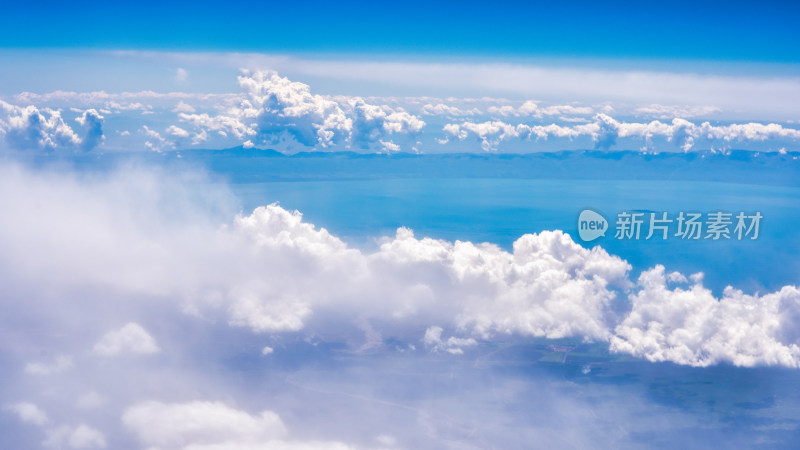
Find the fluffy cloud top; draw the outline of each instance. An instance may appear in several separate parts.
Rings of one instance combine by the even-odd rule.
[[[427,329],[423,338],[424,345],[434,351],[444,351],[456,355],[463,354],[463,348],[477,345],[477,341],[472,338],[457,338],[452,336],[445,340],[441,337],[443,330],[441,327],[434,326]]]
[[[687,288],[676,286],[670,289],[664,267],[658,266],[641,274],[637,283],[638,292],[631,296],[632,310],[616,329],[611,341],[611,351],[627,353],[653,361],[666,361],[695,366],[707,366],[724,362],[738,366],[775,365],[800,368],[800,351],[797,326],[800,315],[800,290],[789,285],[779,291],[760,296],[745,294],[729,286],[718,300],[701,283],[701,277],[695,277],[692,285]]]
[[[538,102],[528,100],[518,107],[510,106],[512,105],[493,106],[487,109],[490,115],[507,117],[511,116],[516,117],[524,117],[541,118],[545,116],[579,116],[590,115],[594,112],[593,108],[587,106],[565,105],[552,105],[541,107]]]
[[[290,385],[310,404],[325,396],[373,405],[387,402],[326,385],[304,386],[302,376],[285,377],[270,370],[306,356],[293,344],[308,343],[303,349],[329,346],[345,361],[372,352],[385,359],[388,354],[461,362],[473,354],[531,338],[576,338],[643,359],[695,366],[726,365],[800,367],[800,290],[792,285],[768,294],[748,295],[729,287],[719,299],[702,285],[702,276],[686,276],[657,267],[630,281],[631,265],[601,248],[585,249],[560,230],[522,235],[509,251],[492,244],[419,237],[402,227],[369,250],[353,248],[328,231],[305,221],[300,213],[272,204],[238,216],[225,213],[224,225],[208,216],[215,196],[192,196],[177,186],[180,175],[126,169],[104,179],[35,172],[11,165],[0,167],[0,191],[19,193],[0,197],[0,209],[16,220],[0,222],[0,278],[7,293],[3,298],[10,334],[19,333],[2,371],[7,380],[4,396],[27,394],[37,396],[4,400],[8,414],[34,426],[50,448],[91,448],[140,446],[155,449],[344,448],[342,433],[330,441],[322,433],[311,438],[289,432],[298,425],[298,411],[259,406],[254,387],[259,382],[276,386],[268,398],[279,402],[282,387]],[[389,408],[411,412],[415,420],[425,422],[440,409],[417,410],[394,402]],[[148,354],[160,351],[162,358],[99,358],[92,355]],[[121,324],[142,316],[158,342],[135,321],[109,332],[108,323]],[[24,318],[34,313],[47,333],[30,332]],[[385,430],[371,430],[366,439],[372,442]],[[328,382],[326,361],[318,362]],[[449,436],[433,436],[444,443]]]
[[[553,138],[565,138],[572,139],[584,136],[593,139],[596,148],[607,149],[616,144],[618,138],[643,138],[646,149],[651,149],[653,144],[651,140],[655,137],[661,137],[687,151],[691,150],[698,140],[704,139],[710,142],[755,142],[778,139],[800,140],[800,130],[789,128],[773,123],[767,124],[753,123],[722,125],[712,125],[709,121],[698,125],[681,118],[674,118],[671,123],[665,123],[657,120],[646,123],[619,121],[604,113],[596,114],[592,123],[567,126],[553,124],[547,125],[510,124],[502,121],[473,122],[469,121],[446,124],[443,128],[446,138],[440,141],[443,145],[453,139],[464,140],[471,136],[478,138],[484,151],[495,151],[503,141],[518,140],[535,140]]]
[[[293,136],[297,141],[306,146],[320,145],[324,147],[342,141],[352,128],[352,120],[346,116],[338,103],[326,99],[319,95],[311,94],[309,86],[280,76],[274,72],[256,72],[252,74],[246,74],[239,77],[239,83],[248,95],[241,105],[240,117],[254,121],[260,136],[268,137],[278,136],[285,132]]]
[[[236,441],[254,443],[284,438],[287,433],[284,424],[276,414],[266,410],[255,417],[216,402],[194,402],[182,404],[168,404],[151,401],[135,405],[124,412],[122,419],[124,425],[133,431],[144,444],[166,449],[173,448],[182,448],[194,444],[223,444],[230,441]]]
[[[351,248],[334,235],[303,220],[302,215],[273,204],[236,217],[231,226],[217,228],[195,216],[188,223],[169,210],[143,210],[159,202],[138,198],[167,188],[152,178],[127,177],[124,191],[112,184],[101,189],[63,180],[32,178],[6,168],[0,186],[9,192],[21,182],[31,194],[23,200],[5,195],[0,205],[12,217],[23,218],[32,214],[29,204],[50,205],[36,210],[36,220],[0,226],[0,242],[14,258],[0,257],[0,263],[15,285],[36,279],[26,290],[42,284],[62,291],[84,286],[112,286],[117,294],[173,299],[170,303],[197,317],[263,333],[311,333],[360,346],[363,339],[381,346],[385,335],[411,343],[423,341],[429,349],[453,352],[475,342],[506,336],[559,338],[577,337],[596,342],[609,342],[612,350],[655,360],[701,365],[729,362],[739,365],[777,364],[794,367],[800,360],[798,334],[792,332],[800,310],[796,288],[752,297],[730,289],[718,300],[696,281],[691,289],[666,288],[658,270],[644,273],[635,284],[629,278],[630,264],[598,247],[585,249],[559,230],[521,236],[508,251],[491,244],[421,238],[403,227],[372,251]],[[116,331],[108,332],[93,346],[96,354],[153,353],[160,349],[153,338],[137,324],[131,323]],[[71,356],[29,362],[25,370],[28,374],[53,375],[74,367]],[[118,221],[117,217],[149,217],[148,222]],[[619,311],[619,302],[628,298],[631,311]],[[70,240],[61,239],[63,229],[72,230]],[[41,210],[58,217],[57,222],[41,215]],[[80,252],[80,262],[71,258]],[[69,204],[69,215],[62,211]]]
[[[167,450],[191,449],[196,450],[247,449],[259,450],[276,449],[310,449],[314,448],[341,449],[349,448],[343,444],[335,442],[308,442],[287,440],[288,432],[281,418],[273,411],[264,411],[255,416],[218,402],[197,401],[185,403],[165,403],[149,401],[136,404],[127,409],[122,416],[122,423],[136,435],[141,443],[152,449]]]
[[[155,340],[139,325],[135,323],[129,323],[116,331],[110,332],[102,337],[94,346],[94,352],[99,355],[106,356],[113,356],[121,353],[150,354],[159,352],[160,350]]]
[[[5,409],[14,412],[22,422],[38,426],[43,426],[49,421],[45,412],[40,409],[37,405],[27,402],[21,402],[5,406]]]
[[[718,106],[643,104],[616,104],[546,103],[534,100],[517,101],[495,98],[365,97],[313,93],[310,85],[281,76],[275,71],[244,71],[238,78],[241,92],[228,94],[129,92],[117,94],[61,92],[42,94],[23,93],[14,97],[14,102],[31,105],[23,108],[3,101],[0,119],[0,134],[11,147],[51,152],[59,149],[90,150],[104,143],[110,147],[129,149],[132,145],[158,151],[196,146],[203,143],[211,148],[241,145],[247,148],[266,146],[289,152],[309,150],[406,151],[442,151],[440,144],[459,142],[447,150],[474,151],[474,141],[485,151],[495,151],[505,146],[513,151],[559,150],[592,145],[599,149],[632,145],[647,151],[693,150],[701,145],[713,148],[737,146],[760,150],[773,141],[778,147],[800,140],[800,132],[787,123],[738,122],[726,123],[690,121],[695,118],[718,116],[723,112]],[[126,136],[119,130],[107,136],[103,135],[104,115],[123,115],[138,128],[149,132]],[[60,110],[67,107],[80,113],[74,128],[63,119]],[[649,117],[657,120],[640,122],[630,117]],[[512,142],[535,142],[537,146],[532,148]],[[141,114],[149,114],[147,123],[141,123]]]
[[[63,425],[45,429],[46,438],[42,444],[43,448],[62,449],[66,448],[77,449],[105,448],[107,444],[103,433],[85,424],[81,424],[75,427]],[[46,413],[33,403],[27,402],[22,402],[8,405],[5,409],[15,413],[22,422],[44,428],[51,422]]]
[[[417,117],[402,110],[397,110],[385,105],[372,105],[357,97],[342,102],[312,93],[309,85],[289,80],[271,71],[258,71],[240,76],[239,83],[244,91],[244,95],[238,106],[229,109],[226,113],[218,115],[179,113],[180,119],[204,131],[214,131],[226,136],[230,133],[240,139],[255,139],[261,144],[274,145],[286,141],[299,143],[303,147],[328,148],[337,145],[364,149],[375,148],[377,144],[383,143],[383,148],[392,148],[391,136],[408,136],[412,138],[421,131],[425,123]]]
[[[101,143],[104,139],[102,127],[103,117],[95,109],[88,109],[80,116],[76,120],[83,130],[82,138],[62,119],[60,111],[47,108],[39,109],[32,105],[24,107],[16,106],[0,100],[0,107],[4,114],[0,118],[0,133],[8,144],[15,148],[25,150],[37,150],[47,152],[66,149],[71,150],[79,149],[87,151],[92,149]]]

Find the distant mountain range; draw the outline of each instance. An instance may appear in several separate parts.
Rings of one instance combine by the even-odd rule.
[[[639,151],[609,151],[587,150],[519,154],[497,153],[458,153],[436,154],[332,152],[305,152],[286,154],[270,149],[234,147],[220,150],[197,149],[156,153],[110,153],[74,157],[75,164],[105,166],[126,159],[175,164],[199,164],[236,182],[251,182],[277,180],[402,178],[426,177],[439,178],[537,178],[570,179],[659,179],[719,181],[752,184],[785,185],[800,185],[800,152],[759,152],[736,150],[722,152],[702,151],[683,153],[647,153]]]

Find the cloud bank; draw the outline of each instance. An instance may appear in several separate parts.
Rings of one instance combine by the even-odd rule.
[[[44,152],[50,152],[63,150],[72,151],[79,150],[86,151],[91,150],[103,142],[103,117],[95,109],[88,109],[75,119],[82,130],[82,137],[62,119],[60,111],[47,108],[40,110],[34,106],[21,107],[10,104],[0,100],[0,104],[3,114],[0,118],[0,134],[11,147],[23,150],[36,150]]]
[[[634,149],[652,152],[742,148],[769,152],[798,144],[800,135],[793,118],[780,123],[761,120],[720,121],[724,108],[707,104],[597,101],[589,102],[546,102],[538,99],[516,100],[487,97],[365,97],[314,92],[308,83],[291,80],[273,70],[245,70],[237,79],[240,91],[231,94],[131,92],[111,94],[102,91],[83,93],[59,91],[45,94],[21,93],[2,103],[3,114],[0,118],[0,135],[8,147],[20,149],[86,151],[97,148],[168,150],[199,148],[225,148],[234,146],[273,148],[291,153],[302,151],[415,152],[455,152],[498,151],[521,152],[595,148],[607,150],[611,148]],[[63,117],[67,114],[76,114],[74,128]],[[106,118],[113,118],[114,129],[107,129]]]
[[[11,219],[0,222],[0,280],[5,288],[1,302],[3,331],[14,338],[0,341],[5,383],[0,389],[5,414],[25,425],[31,443],[51,448],[101,448],[138,447],[168,449],[267,448],[334,448],[395,446],[387,417],[381,417],[381,428],[348,440],[331,428],[316,434],[304,425],[309,409],[293,412],[274,390],[266,400],[251,385],[278,383],[267,369],[301,359],[322,365],[324,376],[308,383],[301,370],[282,382],[309,404],[327,396],[371,404],[372,392],[337,392],[324,367],[324,347],[350,359],[414,357],[428,365],[444,359],[471,361],[473,354],[499,352],[507,342],[569,338],[605,347],[612,352],[649,361],[691,366],[800,367],[800,289],[790,285],[772,293],[747,294],[730,287],[718,298],[702,285],[702,275],[685,275],[657,266],[632,279],[630,264],[598,247],[586,250],[558,229],[519,237],[510,251],[491,244],[421,238],[405,227],[379,240],[373,250],[353,248],[326,230],[305,221],[300,213],[273,204],[235,215],[226,193],[198,188],[198,175],[130,167],[107,174],[81,175],[31,170],[12,163],[0,167],[0,193],[0,207]],[[376,401],[384,407],[412,412],[436,443],[451,442],[435,430],[450,429],[452,434],[469,435],[464,429],[448,428],[447,417]],[[397,369],[384,359],[382,377]],[[366,406],[364,418],[375,412]]]
[[[678,273],[665,277],[663,267],[653,268],[632,281],[630,264],[598,247],[585,249],[560,230],[522,235],[508,252],[490,243],[452,242],[416,236],[411,229],[399,228],[394,236],[382,238],[374,252],[351,248],[334,235],[303,220],[299,212],[285,210],[276,204],[260,207],[220,228],[201,216],[180,217],[161,209],[138,210],[148,198],[170,188],[147,173],[120,177],[126,180],[99,187],[65,177],[38,178],[17,167],[5,167],[2,185],[3,192],[26,192],[24,196],[6,196],[1,205],[14,220],[6,221],[0,229],[0,239],[7,251],[1,261],[5,280],[13,287],[40,297],[44,288],[67,292],[93,285],[121,297],[136,296],[169,299],[171,306],[196,317],[217,320],[258,333],[312,333],[353,343],[352,331],[361,334],[365,324],[384,335],[442,350],[460,348],[465,344],[507,336],[558,338],[573,337],[610,344],[611,350],[653,360],[693,365],[728,363],[744,366],[767,365],[799,366],[798,335],[791,331],[800,312],[800,297],[794,286],[770,294],[748,295],[729,287],[721,298],[713,297],[698,274],[689,289],[672,283],[687,277]],[[111,331],[98,329],[92,352],[101,356],[156,354],[162,349],[145,326],[128,318],[126,325]],[[30,361],[26,370],[33,374],[60,373],[74,364],[66,354],[47,360]],[[181,210],[196,208],[188,198]],[[630,305],[626,311],[619,310],[619,304]],[[148,192],[143,199],[135,190]],[[33,210],[28,205],[48,205]],[[62,239],[67,229],[71,239]]]

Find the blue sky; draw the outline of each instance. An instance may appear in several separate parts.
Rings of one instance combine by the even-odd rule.
[[[527,56],[700,59],[800,63],[800,51],[795,44],[800,38],[796,23],[799,6],[794,2],[620,2],[490,2],[370,2],[226,2],[223,6],[215,2],[71,2],[15,2],[4,5],[0,41],[2,47],[45,48],[72,48],[294,52],[457,55],[492,57]]]
[[[243,145],[294,153],[300,151],[507,152],[512,153],[599,148],[667,152],[695,150],[793,151],[797,148],[800,107],[795,100],[800,93],[798,6],[791,2],[769,2],[752,5],[720,2],[622,3],[573,2],[569,4],[516,2],[484,4],[476,2],[332,3],[227,3],[224,7],[203,3],[135,3],[92,2],[78,4],[44,3],[8,5],[0,21],[0,94],[7,122],[24,123],[31,113],[19,109],[29,105],[57,110],[69,128],[90,109],[97,125],[92,147],[99,151],[222,148]],[[255,94],[240,77],[259,80],[261,93],[285,95],[277,109],[259,115],[248,107]],[[16,128],[4,138],[5,147],[55,150],[46,140],[13,139],[30,131]],[[305,138],[298,140],[302,126],[275,129],[274,124],[297,120],[302,110]],[[353,117],[368,108],[368,119],[352,128]],[[80,132],[60,142],[77,146]],[[294,96],[305,88],[312,94],[306,99]],[[284,79],[296,84],[289,90],[279,86]],[[308,133],[333,136],[311,140]],[[278,77],[264,82],[267,73]]]

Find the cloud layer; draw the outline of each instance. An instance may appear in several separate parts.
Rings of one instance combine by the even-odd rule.
[[[79,150],[88,151],[99,145],[103,140],[103,117],[95,109],[88,109],[82,112],[75,120],[82,129],[82,137],[62,119],[60,111],[47,108],[41,110],[32,105],[21,107],[10,104],[0,100],[0,104],[3,114],[0,118],[0,134],[10,146],[18,149],[51,152],[59,150]]]
[[[407,227],[379,240],[374,250],[353,248],[329,232],[303,220],[301,213],[273,204],[233,216],[225,193],[198,189],[198,174],[163,173],[162,169],[125,168],[107,175],[84,176],[29,169],[10,163],[0,168],[0,193],[0,207],[12,220],[0,221],[0,278],[5,292],[1,302],[3,331],[14,337],[0,343],[5,383],[0,390],[4,412],[27,426],[36,442],[51,448],[142,447],[168,449],[269,448],[347,448],[341,434],[312,434],[295,415],[248,399],[256,393],[243,388],[270,374],[251,368],[289,357],[313,362],[323,347],[357,360],[362,355],[385,355],[389,360],[415,354],[419,358],[462,358],[535,338],[569,338],[607,347],[610,351],[646,360],[692,366],[714,365],[799,367],[800,363],[800,290],[792,285],[771,293],[749,295],[729,287],[719,299],[702,285],[702,275],[688,276],[657,266],[632,279],[630,264],[598,247],[585,249],[558,230],[520,236],[510,252],[490,243],[453,242],[417,236]],[[358,437],[359,446],[394,446],[395,438],[373,429],[371,437]],[[325,385],[307,387],[301,379],[288,379],[298,391],[333,396]],[[343,397],[362,401],[370,392]],[[277,393],[270,401],[280,404]]]
[[[682,103],[590,102],[546,102],[538,99],[516,100],[486,97],[363,97],[314,92],[309,84],[292,80],[272,70],[246,70],[237,78],[240,91],[231,94],[131,92],[111,94],[102,91],[83,93],[57,91],[45,94],[21,93],[1,103],[0,134],[8,148],[53,152],[60,149],[87,151],[95,148],[167,150],[199,148],[225,148],[235,146],[273,148],[288,152],[308,151],[409,152],[460,152],[493,151],[524,152],[595,148],[639,149],[652,152],[721,149],[745,149],[773,151],[798,145],[800,134],[792,119],[780,123],[761,120],[737,121],[719,120],[725,110],[719,106]],[[74,115],[75,128],[62,117]]]
[[[724,362],[746,366],[765,364],[794,367],[800,364],[796,335],[791,332],[800,309],[797,289],[790,286],[771,294],[746,295],[730,287],[721,299],[713,297],[698,274],[689,289],[672,283],[686,277],[677,273],[665,276],[663,267],[655,267],[632,282],[628,263],[598,247],[585,249],[560,230],[524,235],[515,241],[511,253],[492,244],[419,238],[408,228],[399,228],[394,236],[382,238],[377,249],[369,252],[350,247],[330,233],[304,221],[301,214],[273,204],[236,217],[230,225],[217,229],[205,216],[180,217],[159,208],[132,212],[151,196],[172,188],[145,172],[102,187],[64,178],[52,177],[46,181],[15,167],[4,168],[3,190],[10,193],[24,184],[25,197],[6,197],[0,206],[16,219],[0,226],[0,241],[8,251],[2,260],[6,279],[19,289],[39,291],[32,279],[51,289],[68,291],[93,285],[120,294],[172,299],[180,310],[198,317],[223,318],[228,324],[258,333],[310,332],[350,341],[350,330],[370,329],[411,342],[423,340],[432,349],[460,348],[459,339],[492,340],[495,336],[574,337],[611,344],[611,349],[654,360],[696,365]],[[157,354],[162,348],[141,323],[129,319],[127,325],[100,333],[93,343],[93,352],[101,356]],[[26,370],[33,375],[67,371],[73,363],[67,354],[29,363]],[[630,304],[628,312],[619,312],[618,302]],[[29,204],[49,206],[31,211]],[[149,192],[143,199],[135,190]],[[68,229],[72,238],[62,239]]]

